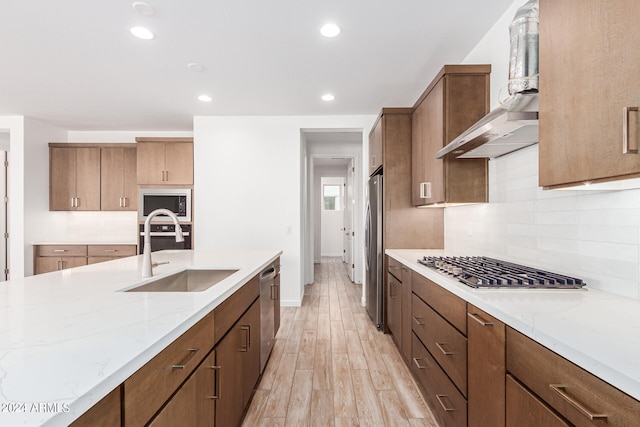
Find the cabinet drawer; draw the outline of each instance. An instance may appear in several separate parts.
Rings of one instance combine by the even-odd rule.
[[[41,245],[37,247],[37,256],[57,256],[55,257],[87,256],[87,245]]]
[[[214,321],[214,340],[216,344],[229,330],[233,325],[260,295],[260,288],[259,275],[257,275],[234,293],[217,307],[213,311]]]
[[[542,426],[549,427],[569,427],[569,425],[537,397],[525,388],[516,380],[510,375],[506,375],[506,425],[516,427],[538,427]]]
[[[402,272],[401,267],[402,267],[401,263],[394,259],[390,257],[388,257],[388,272],[393,275],[396,279],[402,282]]]
[[[467,339],[418,297],[414,293],[412,306],[413,320],[413,330],[422,342],[462,393],[467,396]]]
[[[453,384],[431,356],[416,335],[412,333],[412,351],[413,357],[411,369],[415,377],[424,390],[426,399],[440,425],[449,427],[452,426],[466,426],[467,420],[467,401]]]
[[[443,288],[421,275],[414,272],[412,274],[412,282],[413,292],[426,302],[443,317],[466,336],[466,302],[460,298]]]
[[[212,349],[214,340],[213,333],[213,315],[209,314],[178,338],[124,382],[124,425],[129,427],[145,425],[150,419]]]
[[[529,338],[511,328],[507,328],[507,370],[571,423],[577,426],[589,426],[606,424],[608,426],[624,426],[637,425],[640,408],[640,402],[622,392]],[[592,421],[588,418],[594,415],[605,415],[607,420]]]
[[[88,256],[93,257],[123,257],[132,256],[136,255],[136,245],[88,245]]]

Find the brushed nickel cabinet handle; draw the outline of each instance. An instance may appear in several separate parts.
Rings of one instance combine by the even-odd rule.
[[[247,352],[250,346],[250,326],[248,325],[241,325],[240,327],[241,333],[246,332],[244,336],[244,344],[240,347],[239,351],[242,352]]]
[[[414,359],[412,359],[414,363],[418,368],[419,369],[428,369],[429,367],[429,366],[425,364],[423,365],[420,364],[419,360],[423,360],[424,362],[424,359],[412,358]]]
[[[638,112],[640,108],[636,107],[624,107],[623,110],[623,154],[638,154],[639,152],[637,143],[635,144],[635,148],[630,148],[629,143],[629,112]]]
[[[66,249],[54,249],[53,252],[57,253],[61,253],[66,252]]]
[[[494,323],[485,321],[478,316],[477,314],[473,313],[468,313],[468,317],[472,319],[483,326],[483,327],[490,326],[494,326]]]
[[[423,199],[429,199],[432,197],[431,190],[431,183],[429,182],[423,182],[421,183],[420,184],[420,198]]]
[[[115,249],[105,249],[104,252],[110,253],[114,253],[118,251]]]
[[[76,203],[75,207],[78,208],[76,207],[80,207],[81,203],[81,199],[77,197],[76,198]]]
[[[128,199],[127,197],[123,197],[123,206],[124,208],[128,207]]]
[[[214,365],[209,367],[217,372],[215,372],[214,381],[214,391],[213,395],[207,396],[208,399],[212,399],[215,400],[220,398],[219,389],[219,379],[221,366],[216,366]]]
[[[437,342],[435,343],[437,347],[444,355],[449,356],[453,355],[456,353],[449,351],[445,350],[443,346],[446,343],[441,343]]]
[[[181,364],[177,364],[171,365],[171,369],[185,369],[185,367],[188,362],[199,349],[200,348],[198,348],[193,347],[188,349],[189,353],[185,358]]]
[[[373,155],[371,157],[371,164],[370,166],[372,167],[376,165],[376,157],[377,156]]]
[[[62,270],[62,262],[63,261],[59,260],[57,262],[57,270]]]
[[[557,384],[549,384],[549,387],[557,393],[562,398],[581,413],[583,415],[589,419],[593,421],[598,420],[607,420],[608,416],[604,414],[594,414],[583,405],[567,394],[565,385]]]
[[[413,319],[417,325],[422,326],[426,325],[425,324],[421,322],[422,318],[414,317],[413,318]]]
[[[456,410],[456,409],[451,407],[447,407],[441,398],[448,397],[447,395],[441,395],[437,394],[435,395],[439,403],[445,412],[452,412]]]

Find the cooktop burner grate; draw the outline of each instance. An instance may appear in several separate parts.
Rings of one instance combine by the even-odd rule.
[[[425,256],[419,263],[446,273],[458,278],[460,282],[475,288],[512,288],[535,289],[580,289],[586,284],[580,279],[508,262],[486,257],[477,256],[465,257],[449,257]]]

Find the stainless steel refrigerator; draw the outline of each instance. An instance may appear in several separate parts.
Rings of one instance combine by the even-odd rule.
[[[368,188],[368,198],[365,225],[365,243],[367,291],[366,307],[370,317],[378,329],[383,329],[383,292],[384,286],[383,239],[383,178],[382,174],[370,176]]]

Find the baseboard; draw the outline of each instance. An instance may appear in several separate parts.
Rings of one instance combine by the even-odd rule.
[[[281,298],[280,302],[280,306],[283,307],[301,307],[301,300],[282,300]]]

